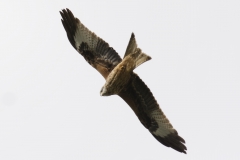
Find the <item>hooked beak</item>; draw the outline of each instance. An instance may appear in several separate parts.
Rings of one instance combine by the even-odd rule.
[[[108,96],[107,91],[104,86],[103,86],[100,92],[100,95],[103,96]]]

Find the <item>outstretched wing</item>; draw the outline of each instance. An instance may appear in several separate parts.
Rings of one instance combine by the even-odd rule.
[[[117,52],[112,48],[103,40],[94,33],[92,32],[81,23],[79,19],[75,17],[69,9],[63,9],[60,13],[62,17],[62,23],[66,31],[69,40],[73,47],[85,58],[88,63],[100,72],[105,79],[106,79],[108,75],[111,71],[117,64],[121,62],[121,59]]]
[[[156,139],[164,145],[168,147],[170,147],[180,152],[186,153],[187,147],[182,143],[186,143],[184,139],[178,135],[178,133],[173,127],[169,121],[160,108],[158,104],[150,90],[140,78],[135,74],[134,73],[128,87],[126,87],[127,89],[120,92],[119,96],[127,102],[128,104],[133,110],[141,122],[150,132]]]

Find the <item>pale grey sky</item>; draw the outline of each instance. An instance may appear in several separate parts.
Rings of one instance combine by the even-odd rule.
[[[212,0],[192,1],[188,0],[156,1],[148,1],[142,2],[130,0],[124,1],[70,1],[16,1],[0,1],[1,14],[0,37],[1,50],[0,55],[0,160],[55,160],[102,159],[106,160],[119,159],[137,159],[141,160],[150,159],[161,159],[165,160],[180,159],[188,160],[223,159],[239,159],[240,131],[239,127],[240,117],[240,37],[240,2],[236,0],[222,1]],[[104,79],[73,49],[68,40],[64,29],[61,24],[59,11],[64,8],[69,8],[88,28],[110,44],[122,57],[132,32],[134,32],[139,46],[144,52],[151,56],[152,60],[145,63],[135,70],[149,87],[166,115],[182,137],[186,140],[187,155],[178,152],[159,143],[152,136],[142,125],[128,105],[118,96],[100,97],[100,90],[104,83]]]

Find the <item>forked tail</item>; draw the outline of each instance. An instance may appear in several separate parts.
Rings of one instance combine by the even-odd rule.
[[[128,56],[131,56],[134,61],[135,66],[133,67],[135,68],[142,64],[143,63],[151,59],[151,57],[142,52],[140,48],[137,47],[137,45],[134,33],[132,33],[130,40],[125,53],[124,58]]]

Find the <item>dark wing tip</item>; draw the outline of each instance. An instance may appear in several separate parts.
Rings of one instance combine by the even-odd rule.
[[[152,134],[159,142],[168,147],[170,147],[182,153],[188,154],[186,152],[187,148],[186,147],[183,143],[185,143],[185,140],[177,134],[177,132],[174,133],[172,133],[168,135],[165,137],[155,136],[157,135]]]
[[[67,34],[69,40],[73,47],[76,49],[75,43],[74,36],[76,32],[78,23],[78,19],[74,17],[73,13],[67,8],[66,9],[62,9],[62,11],[60,11],[61,16],[62,18],[61,20],[64,28]]]
[[[62,9],[60,12],[60,14],[64,13],[68,13],[73,15],[71,11],[71,9],[70,11],[67,7],[66,9]]]

